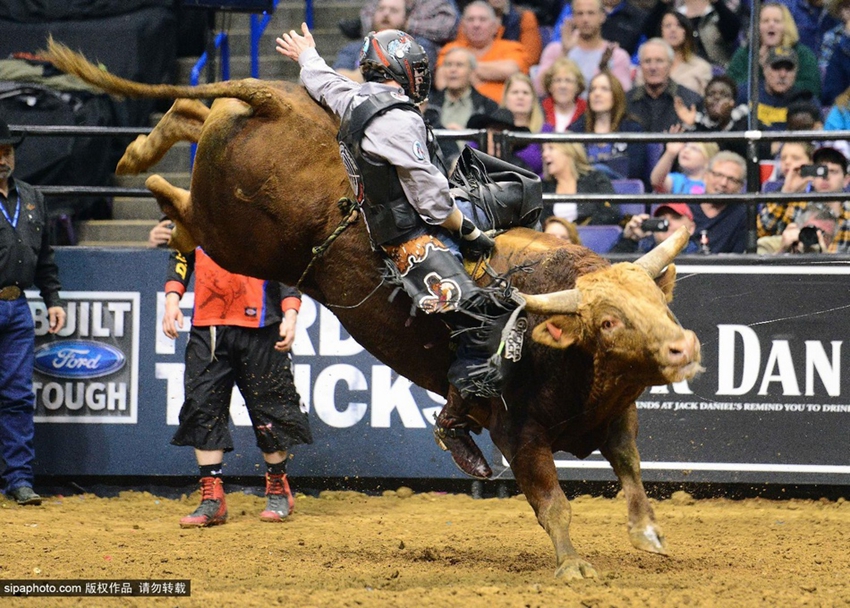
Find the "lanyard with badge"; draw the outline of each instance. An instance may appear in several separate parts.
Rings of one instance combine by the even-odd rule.
[[[14,217],[10,217],[5,204],[0,204],[0,210],[13,229],[16,229],[20,214],[21,204],[20,195],[18,195],[14,215]]]

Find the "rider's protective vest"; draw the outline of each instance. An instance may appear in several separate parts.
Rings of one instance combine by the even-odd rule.
[[[399,93],[387,92],[373,95],[346,113],[341,122],[338,138],[342,158],[358,203],[362,205],[363,214],[373,243],[378,246],[399,238],[424,223],[419,214],[406,198],[395,166],[383,160],[372,158],[363,152],[361,146],[365,129],[371,121],[392,109],[398,108],[419,113],[415,105],[407,98],[400,98]],[[426,142],[431,161],[440,167],[437,144],[433,135],[426,125],[428,137]]]

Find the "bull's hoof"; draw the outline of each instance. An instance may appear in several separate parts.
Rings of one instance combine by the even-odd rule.
[[[668,555],[666,544],[663,533],[657,525],[650,524],[642,528],[634,528],[629,531],[629,537],[632,544],[635,548],[652,553],[663,555]]]
[[[577,557],[565,560],[555,572],[555,578],[565,581],[579,580],[598,577],[597,570],[588,562]]]
[[[136,175],[148,167],[141,167],[142,161],[140,152],[143,148],[148,137],[147,135],[139,135],[126,149],[124,154],[118,163],[115,172],[119,175]]]

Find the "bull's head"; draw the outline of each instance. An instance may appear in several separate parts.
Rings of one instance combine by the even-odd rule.
[[[536,342],[555,348],[563,349],[574,345],[610,362],[619,361],[623,365],[621,371],[650,384],[675,382],[691,378],[700,370],[700,344],[694,332],[682,328],[667,306],[671,299],[677,271],[672,261],[685,246],[690,236],[683,226],[663,243],[633,263],[621,263],[578,277],[574,289],[539,295],[524,295],[528,312],[549,316],[534,328],[532,337]]]

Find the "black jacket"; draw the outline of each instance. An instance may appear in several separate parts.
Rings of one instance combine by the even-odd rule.
[[[672,125],[681,123],[675,111],[674,99],[679,96],[687,107],[695,106],[698,111],[704,111],[703,98],[696,92],[675,82],[670,80],[668,86],[656,100],[646,94],[645,86],[636,86],[627,93],[627,113],[643,124],[645,132],[667,132]]]
[[[48,308],[63,305],[57,294],[61,288],[52,248],[49,242],[47,227],[47,212],[43,196],[29,184],[10,177],[9,184],[9,199],[12,209],[9,215],[14,220],[16,203],[20,199],[20,210],[16,229],[12,227],[9,221],[4,217],[0,217],[0,287],[16,286],[22,289],[28,289],[34,284],[39,288],[45,304]],[[0,204],[8,208],[7,202],[0,194]]]
[[[432,88],[428,97],[428,105],[423,115],[427,125],[434,129],[444,129],[445,126],[442,121],[442,108],[445,98],[445,93]],[[472,114],[491,114],[499,108],[498,104],[489,98],[479,93],[476,89],[471,88]],[[455,140],[439,139],[439,145],[447,165],[451,165],[459,155],[460,149]]]
[[[575,201],[577,205],[578,216],[575,223],[581,225],[605,225],[618,224],[620,219],[619,209],[608,202],[581,202],[581,194],[615,194],[614,188],[609,177],[601,171],[592,170],[588,173],[580,176],[576,185],[577,191]],[[542,183],[544,193],[553,194],[556,190],[556,183],[551,180],[547,180]],[[540,220],[552,215],[552,206],[546,205]]]
[[[445,128],[442,122],[442,106],[445,99],[445,92],[432,89],[428,96],[428,105],[424,115],[425,120],[432,128],[437,129]],[[472,114],[491,114],[500,107],[496,102],[478,92],[475,88],[471,88],[471,98],[473,107]]]
[[[632,56],[636,52],[641,38],[644,33],[645,23],[648,14],[627,0],[623,0],[607,17],[601,28],[602,37],[606,40],[616,42]]]

